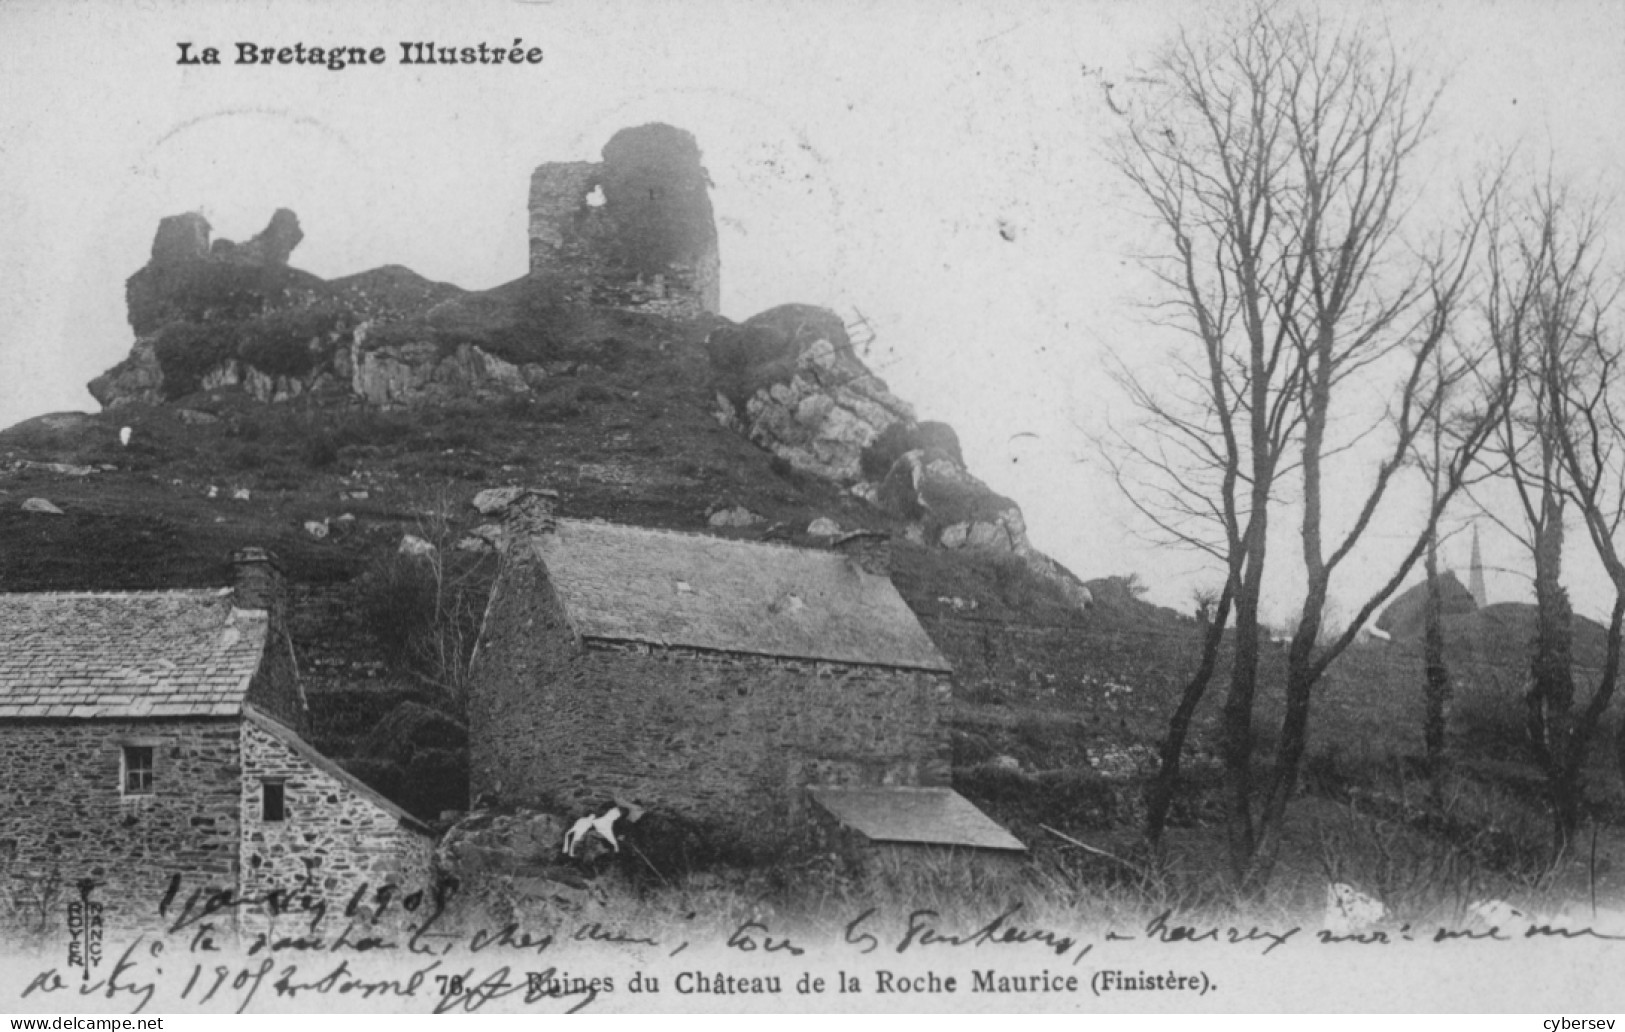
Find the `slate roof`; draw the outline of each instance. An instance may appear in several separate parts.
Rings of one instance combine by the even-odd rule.
[[[813,799],[843,825],[875,842],[923,844],[1025,852],[1026,846],[963,797],[949,788],[845,788],[821,787],[808,790]]]
[[[690,647],[730,652],[944,672],[952,670],[887,577],[866,573],[841,553],[594,522],[559,520],[554,530],[531,538],[576,632],[584,638]]]
[[[235,610],[229,588],[107,593],[0,593],[0,719],[19,717],[117,718],[183,716],[227,716],[240,714],[251,677],[259,667],[268,631],[268,614],[262,610]]]

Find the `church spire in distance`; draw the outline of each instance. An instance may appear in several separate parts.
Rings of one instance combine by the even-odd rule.
[[[1487,605],[1487,597],[1478,531],[1475,523],[1473,529],[1469,581],[1469,591],[1477,607],[1482,608]]]

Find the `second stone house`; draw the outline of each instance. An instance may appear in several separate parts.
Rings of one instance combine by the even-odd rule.
[[[888,578],[888,543],[871,534],[850,538],[847,551],[808,549],[596,522],[544,519],[510,529],[507,557],[481,642],[470,699],[471,778],[474,795],[576,817],[616,797],[717,830],[750,852],[771,853],[799,840],[812,825],[830,817],[871,840],[1020,852],[1021,844],[951,790],[946,710],[951,700],[951,669]]]

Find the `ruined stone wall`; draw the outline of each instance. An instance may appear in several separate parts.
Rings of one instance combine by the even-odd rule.
[[[588,201],[598,184],[601,166],[590,162],[545,163],[534,170],[531,178],[529,200],[529,240],[531,273],[565,276],[575,270],[597,270],[593,245],[607,232],[607,222]]]
[[[530,266],[532,275],[549,281],[570,301],[686,319],[719,311],[720,263],[706,174],[692,135],[669,126],[653,124],[620,131],[604,146],[602,163],[573,162],[543,164],[532,175],[529,206]]]
[[[962,696],[976,698],[988,693],[1009,698],[1041,698],[1058,694],[1069,697],[1109,682],[1129,684],[1182,684],[1199,660],[1202,643],[1193,624],[1177,632],[1155,626],[1114,630],[1069,623],[1050,623],[948,616],[938,613],[918,612],[922,626],[954,667],[957,690]]]
[[[151,926],[170,876],[180,872],[190,886],[236,887],[239,833],[239,734],[236,719],[192,720],[37,720],[0,723],[0,923],[25,923],[44,895],[57,894],[47,917],[58,926],[77,879],[89,877],[98,884],[91,898],[105,904],[104,919],[109,930]],[[121,786],[121,752],[124,745],[152,745],[154,769],[153,790],[150,795],[126,795]]]
[[[629,644],[588,643],[578,648],[544,578],[532,567],[508,581],[483,652],[472,705],[473,794],[495,793],[502,802],[552,807],[574,815],[618,795],[657,810],[734,832],[748,848],[771,849],[805,817],[802,788],[807,785],[946,785],[949,781],[949,746],[943,716],[952,694],[947,678],[925,672],[796,661]]]
[[[399,814],[358,789],[355,782],[250,719],[242,723],[242,779],[238,798],[242,835],[241,885],[244,898],[260,898],[273,889],[319,897],[327,902],[330,914],[340,912],[359,888],[370,886],[368,897],[382,885],[393,884],[410,891],[430,888],[433,839],[428,833],[402,821]],[[283,784],[284,820],[265,821],[263,794],[267,781]]]

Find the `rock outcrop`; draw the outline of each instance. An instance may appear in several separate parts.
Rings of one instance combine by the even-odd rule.
[[[548,378],[544,366],[534,362],[521,366],[506,361],[466,342],[447,353],[441,346],[430,342],[418,342],[357,351],[358,358],[350,363],[351,392],[369,403],[381,406],[411,404],[429,400],[444,400],[456,396],[476,396],[524,392]]]
[[[567,824],[559,817],[542,811],[520,809],[511,811],[478,810],[461,818],[446,831],[436,851],[436,868],[457,878],[464,901],[495,916],[508,919],[517,913],[574,911],[600,897],[575,863],[570,863],[560,850]]]
[[[282,208],[263,232],[242,245],[223,240],[209,244],[209,224],[196,213],[167,217],[160,222],[149,262],[127,284],[130,321],[140,335],[126,360],[89,384],[91,392],[108,409],[131,403],[159,404],[195,392],[234,387],[262,402],[279,403],[310,395],[355,397],[380,407],[525,392],[549,376],[541,362],[511,363],[480,344],[507,315],[504,307],[462,303],[463,291],[392,266],[330,283],[286,266],[288,255],[304,236],[294,213]]]
[[[716,329],[707,343],[717,384],[718,420],[804,471],[849,485],[863,478],[862,458],[866,450],[892,426],[914,423],[914,409],[896,396],[856,357],[839,316],[825,309],[802,305],[784,305],[761,313],[742,324]]]
[[[246,243],[237,244],[225,239],[211,241],[211,226],[200,213],[187,213],[163,218],[156,232],[148,264],[126,282],[126,298],[131,328],[143,336],[172,321],[217,318],[261,310],[273,298],[298,285],[299,279],[316,280],[307,274],[289,275],[288,257],[303,237],[296,215],[287,209],[277,209],[264,231]]]
[[[855,495],[908,524],[908,536],[920,543],[949,549],[978,548],[1012,553],[1039,575],[1056,583],[1076,606],[1088,605],[1089,593],[1076,578],[1031,546],[1019,506],[991,490],[965,468],[957,436],[948,424],[916,421],[913,408],[901,400],[855,354],[841,319],[829,310],[805,305],[783,305],[762,313],[740,325],[717,328],[706,342],[717,383],[717,419],[799,470],[840,483]]]
[[[106,408],[173,401],[200,390],[235,388],[270,404],[322,393],[390,406],[527,392],[546,379],[553,341],[548,317],[562,308],[590,306],[686,320],[717,311],[720,268],[707,177],[691,134],[657,123],[620,131],[604,146],[602,163],[545,164],[535,171],[531,192],[531,271],[519,288],[475,295],[392,266],[329,282],[291,267],[287,260],[304,236],[295,213],[280,208],[263,231],[245,243],[214,239],[208,221],[196,212],[166,217],[159,224],[148,263],[127,281],[128,315],[137,338],[127,359],[90,383],[90,392]]]
[[[304,234],[294,213],[278,209],[263,232],[243,244],[211,239],[209,222],[195,212],[161,220],[148,264],[128,280],[129,317],[138,336],[128,358],[89,386],[103,406],[178,401],[197,391],[238,390],[264,403],[326,398],[387,408],[524,394],[581,363],[562,360],[561,328],[586,312],[623,312],[712,329],[706,341],[717,419],[801,473],[832,482],[905,524],[907,538],[934,547],[1012,553],[1081,604],[1088,598],[1080,583],[1030,546],[1021,510],[967,471],[956,434],[944,423],[923,422],[857,356],[840,317],[825,308],[783,304],[735,325],[716,316],[719,280],[717,238],[700,150],[689,133],[657,123],[619,131],[603,148],[603,161],[543,164],[532,175],[529,213],[530,269],[524,281],[476,294],[391,266],[327,282],[287,265]],[[720,505],[707,514],[713,524],[741,528],[769,522],[753,513]],[[578,344],[597,348],[604,338],[600,332]]]
[[[212,385],[241,383],[260,400],[282,400],[318,388],[320,374],[349,325],[346,311],[330,302],[330,290],[319,278],[287,266],[288,257],[304,236],[296,215],[279,208],[261,233],[243,244],[210,239],[211,227],[203,216],[194,212],[161,219],[147,264],[125,283],[128,318],[138,337],[128,358],[89,384],[91,394],[109,409],[132,402],[157,404]]]

